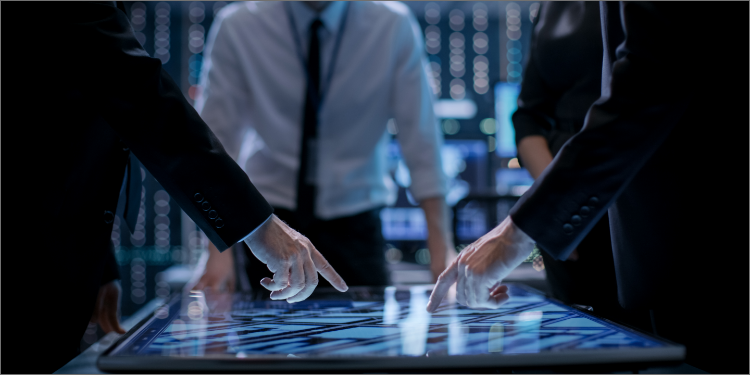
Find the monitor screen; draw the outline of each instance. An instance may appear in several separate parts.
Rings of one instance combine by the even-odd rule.
[[[458,305],[450,297],[443,301],[437,312],[430,314],[425,309],[432,286],[416,286],[405,289],[393,287],[359,290],[354,288],[345,294],[334,292],[316,293],[307,301],[290,304],[285,301],[257,300],[246,294],[222,295],[208,298],[201,291],[177,297],[168,304],[158,309],[149,320],[114,346],[105,358],[146,357],[237,359],[260,358],[326,358],[331,360],[363,357],[376,358],[494,356],[508,357],[523,354],[557,353],[562,354],[602,352],[627,349],[674,349],[674,345],[568,307],[531,290],[510,283],[510,300],[497,310],[474,310]]]
[[[517,99],[520,92],[520,84],[504,82],[501,82],[495,85],[495,103],[496,125],[496,154],[500,157],[516,157],[517,153],[515,139],[515,130],[512,123],[512,116],[517,108]]]

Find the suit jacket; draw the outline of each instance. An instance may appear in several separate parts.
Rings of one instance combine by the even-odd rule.
[[[11,320],[19,319],[43,322],[54,317],[61,323],[50,345],[58,345],[48,363],[62,364],[77,346],[91,314],[99,285],[117,276],[109,239],[128,155],[132,152],[221,251],[240,241],[268,218],[274,212],[187,101],[174,81],[162,69],[160,60],[149,57],[135,38],[126,15],[112,3],[16,3],[2,7],[3,35],[3,109],[4,151],[14,150],[11,157],[3,158],[4,203],[13,220],[4,221],[4,245],[12,241],[16,246],[3,246],[3,301],[25,306],[21,312],[3,314],[3,327],[12,327]],[[51,327],[39,323],[13,338],[38,337]],[[24,271],[23,282],[5,282],[15,269]],[[50,369],[24,367],[34,373]],[[12,361],[2,369],[12,372]]]
[[[602,45],[599,4],[594,2],[584,2],[543,2],[534,23],[534,31],[531,37],[531,45],[527,53],[528,58],[524,71],[523,83],[518,99],[518,108],[512,117],[517,143],[525,137],[535,135],[543,136],[547,140],[552,156],[556,155],[564,143],[582,128],[584,118],[591,104],[599,98],[601,89]]]
[[[566,142],[549,167],[510,212],[514,222],[537,242],[538,246],[558,259],[565,259],[606,211],[609,215],[620,303],[627,308],[659,308],[694,303],[697,295],[717,295],[728,280],[739,281],[741,308],[747,311],[747,249],[745,240],[747,196],[747,68],[748,62],[746,4],[721,3],[722,26],[713,33],[694,23],[703,16],[711,5],[704,3],[626,3],[601,3],[603,47],[602,96],[589,110],[582,130]],[[730,220],[735,206],[742,209],[742,220]],[[714,199],[712,193],[720,193],[722,198]]]

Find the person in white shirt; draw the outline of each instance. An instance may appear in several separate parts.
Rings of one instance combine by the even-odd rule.
[[[442,138],[433,109],[433,97],[420,27],[406,6],[398,2],[238,2],[225,7],[216,18],[209,33],[199,93],[194,106],[230,154],[245,171],[282,220],[309,238],[349,285],[389,285],[379,213],[382,207],[395,203],[396,188],[387,171],[386,156],[390,135],[385,131],[388,120],[393,119],[398,127],[397,139],[411,176],[410,192],[425,212],[428,231],[427,243],[432,260],[431,271],[435,280],[455,256],[448,227],[448,213],[445,201],[446,180],[442,170],[440,154]],[[233,258],[229,251],[219,253],[210,245],[210,256],[198,287],[218,287],[225,283],[234,288]],[[246,270],[251,278],[263,277],[268,271],[252,257],[245,257]]]

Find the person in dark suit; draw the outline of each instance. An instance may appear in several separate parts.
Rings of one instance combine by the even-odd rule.
[[[599,4],[594,2],[543,2],[536,18],[517,109],[512,117],[519,158],[532,177],[537,179],[566,142],[582,129],[588,108],[601,96],[602,43]],[[553,297],[566,303],[592,306],[596,313],[610,319],[648,329],[652,329],[648,311],[626,311],[619,304],[608,217],[605,213],[567,259],[559,260],[546,252],[542,252],[548,287]]]
[[[272,298],[294,302],[307,298],[317,284],[317,271],[342,292],[347,286],[309,241],[275,217],[269,205],[186,100],[158,60],[150,57],[136,40],[125,13],[114,2],[82,3],[14,3],[3,6],[2,27],[13,28],[13,34],[3,33],[3,49],[9,59],[3,59],[3,96],[4,150],[14,152],[4,157],[5,199],[2,303],[2,372],[53,372],[75,356],[89,320],[97,319],[105,330],[122,331],[117,320],[118,286],[111,282],[118,278],[110,236],[129,152],[135,155],[220,251],[244,239],[256,257],[274,271],[274,278],[260,281],[272,293]]]
[[[582,130],[567,141],[549,166],[499,226],[463,251],[452,265],[440,277],[427,308],[434,311],[452,283],[457,283],[456,299],[471,307],[495,308],[508,299],[507,288],[500,283],[537,246],[557,259],[566,259],[604,215],[608,211],[620,305],[628,309],[649,309],[655,334],[686,345],[687,363],[709,372],[748,373],[748,255],[746,238],[747,177],[748,71],[748,3],[723,3],[715,10],[721,14],[721,27],[711,31],[694,21],[703,18],[715,4],[701,3],[601,2],[600,7],[603,43],[602,94],[589,110]],[[717,200],[706,193],[717,192],[714,178],[701,180],[701,174],[707,172],[725,178]],[[716,70],[709,70],[702,51],[711,52]],[[742,135],[726,136],[725,127]],[[743,211],[737,219],[737,207]]]

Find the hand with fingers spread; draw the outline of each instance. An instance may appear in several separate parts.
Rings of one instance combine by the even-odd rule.
[[[119,308],[121,289],[119,280],[114,280],[101,286],[98,293],[93,314],[90,321],[93,323],[98,323],[104,332],[107,333],[114,331],[120,334],[126,333],[120,325],[119,320]]]
[[[318,273],[328,280],[333,287],[342,292],[347,291],[348,287],[344,281],[306,237],[292,229],[273,214],[272,217],[245,240],[252,253],[274,273],[273,279],[265,278],[261,280],[261,285],[272,292],[270,297],[275,300],[286,299],[289,303],[303,301],[310,296],[318,283]]]
[[[500,225],[464,249],[450,266],[440,275],[432,293],[427,308],[428,312],[434,312],[452,285],[456,283],[456,299],[458,303],[473,308],[497,308],[509,299],[507,286],[500,284],[504,278],[527,258],[534,248],[534,241],[514,224],[511,218],[507,217]]]

